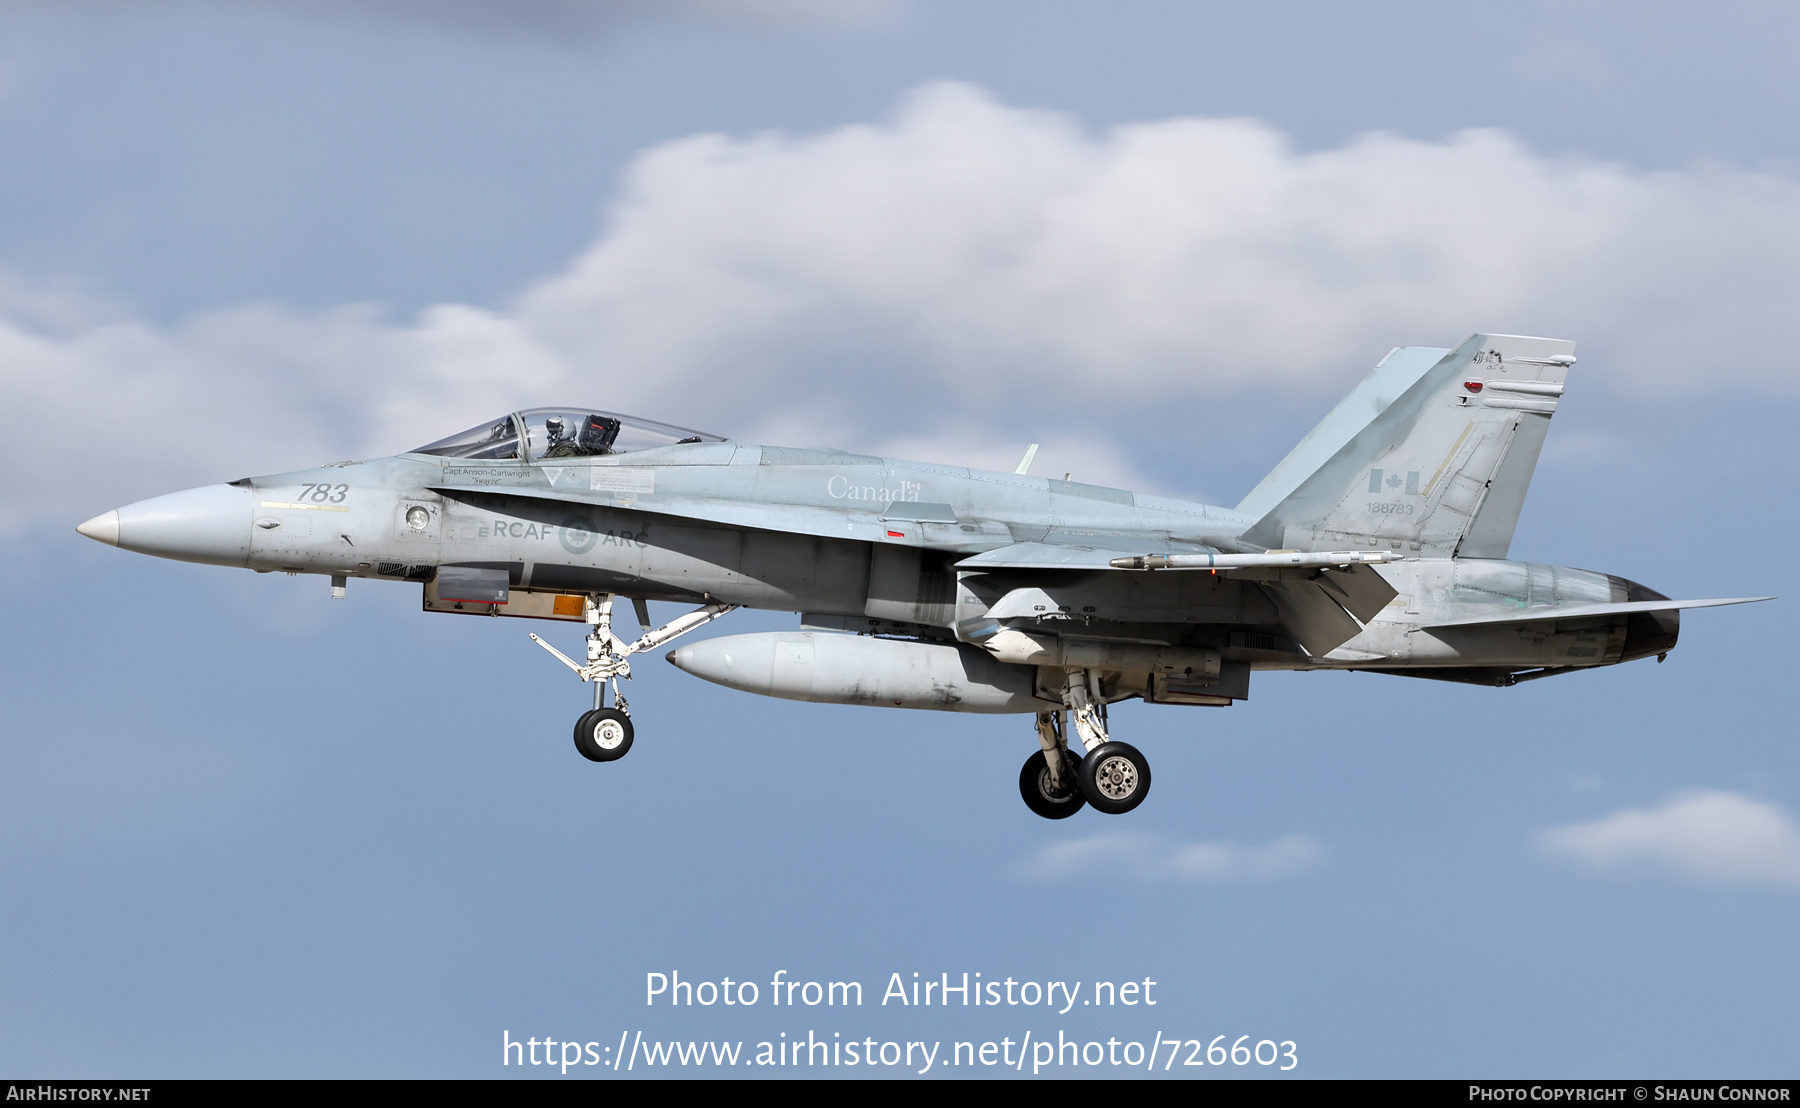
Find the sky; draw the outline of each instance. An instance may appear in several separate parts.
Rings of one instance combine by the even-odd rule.
[[[620,763],[586,764],[567,737],[587,694],[512,621],[426,616],[410,586],[356,581],[340,603],[321,581],[156,561],[85,541],[73,525],[113,506],[196,484],[404,450],[510,409],[558,403],[604,407],[739,438],[1008,469],[1036,441],[1038,472],[1232,505],[1393,345],[1453,345],[1475,330],[1560,336],[1581,344],[1512,554],[1624,575],[1676,597],[1784,593],[1774,550],[1793,543],[1799,372],[1787,330],[1800,299],[1800,17],[1780,4],[1227,4],[765,0],[297,3],[27,1],[0,6],[0,464],[0,885],[0,1073],[38,1077],[469,1077],[806,1076],[814,1070],[609,1064],[619,1041],[936,1043],[1113,1038],[1157,1050],[1156,1077],[1282,1076],[1284,1062],[1187,1066],[1192,1043],[1294,1044],[1294,1077],[1792,1076],[1800,1017],[1800,762],[1794,751],[1785,602],[1689,614],[1669,659],[1492,691],[1363,674],[1263,674],[1230,710],[1121,705],[1113,728],[1152,759],[1156,792],[1131,816],[1039,821],[1017,801],[1017,766],[1036,746],[1029,721],[787,703],[718,689],[647,659],[630,687],[639,741]],[[921,1008],[880,1001],[891,980],[978,980],[1154,982],[1150,1004]],[[651,974],[759,983],[756,1006],[646,1004]],[[862,983],[861,1007],[774,1007],[774,978]],[[605,1065],[504,1065],[506,1039],[590,1043]],[[936,1060],[818,1070],[828,1076],[1033,1076],[1001,1065],[948,1067]],[[792,614],[738,612],[702,634],[792,628]],[[1035,1076],[1151,1076],[1109,1061]]]

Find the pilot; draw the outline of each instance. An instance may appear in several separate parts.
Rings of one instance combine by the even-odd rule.
[[[580,453],[573,442],[565,437],[565,424],[560,416],[550,416],[545,419],[546,441],[545,457],[559,457],[575,455]]]

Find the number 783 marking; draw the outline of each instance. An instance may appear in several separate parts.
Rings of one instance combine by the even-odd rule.
[[[309,483],[301,486],[303,490],[296,500],[318,503],[341,503],[346,499],[348,484],[333,485],[329,483],[317,484]]]

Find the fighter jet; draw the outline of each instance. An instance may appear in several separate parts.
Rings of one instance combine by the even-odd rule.
[[[1617,575],[1508,559],[1509,543],[1574,354],[1571,341],[1478,333],[1454,349],[1397,347],[1234,508],[1030,475],[1034,445],[1011,474],[829,450],[755,445],[617,413],[571,407],[519,411],[395,456],[204,486],[135,503],[81,523],[79,533],[125,549],[190,562],[328,576],[338,598],[351,577],[418,584],[426,611],[578,622],[590,626],[581,662],[530,635],[594,691],[573,732],[576,750],[595,763],[620,759],[634,743],[634,716],[619,687],[634,659],[741,607],[801,613],[797,630],[692,640],[665,655],[681,671],[739,690],[801,701],[1034,716],[1037,746],[1020,771],[1020,794],[1033,813],[1060,820],[1087,806],[1112,815],[1136,809],[1152,785],[1147,758],[1110,731],[1109,705],[1134,698],[1156,705],[1221,708],[1247,698],[1257,670],[1352,670],[1502,687],[1667,654],[1676,644],[1681,610],[1771,598],[1677,600]],[[614,633],[614,604],[629,599],[643,632],[629,643]],[[649,600],[697,605],[675,621],[652,629]]]

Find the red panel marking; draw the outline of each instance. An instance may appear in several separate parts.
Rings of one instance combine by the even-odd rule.
[[[888,530],[886,533],[887,537],[903,538],[905,536],[903,532]]]
[[[1476,380],[1468,380],[1463,383],[1463,387],[1471,393],[1477,393],[1481,392],[1484,386],[1482,381]]]

